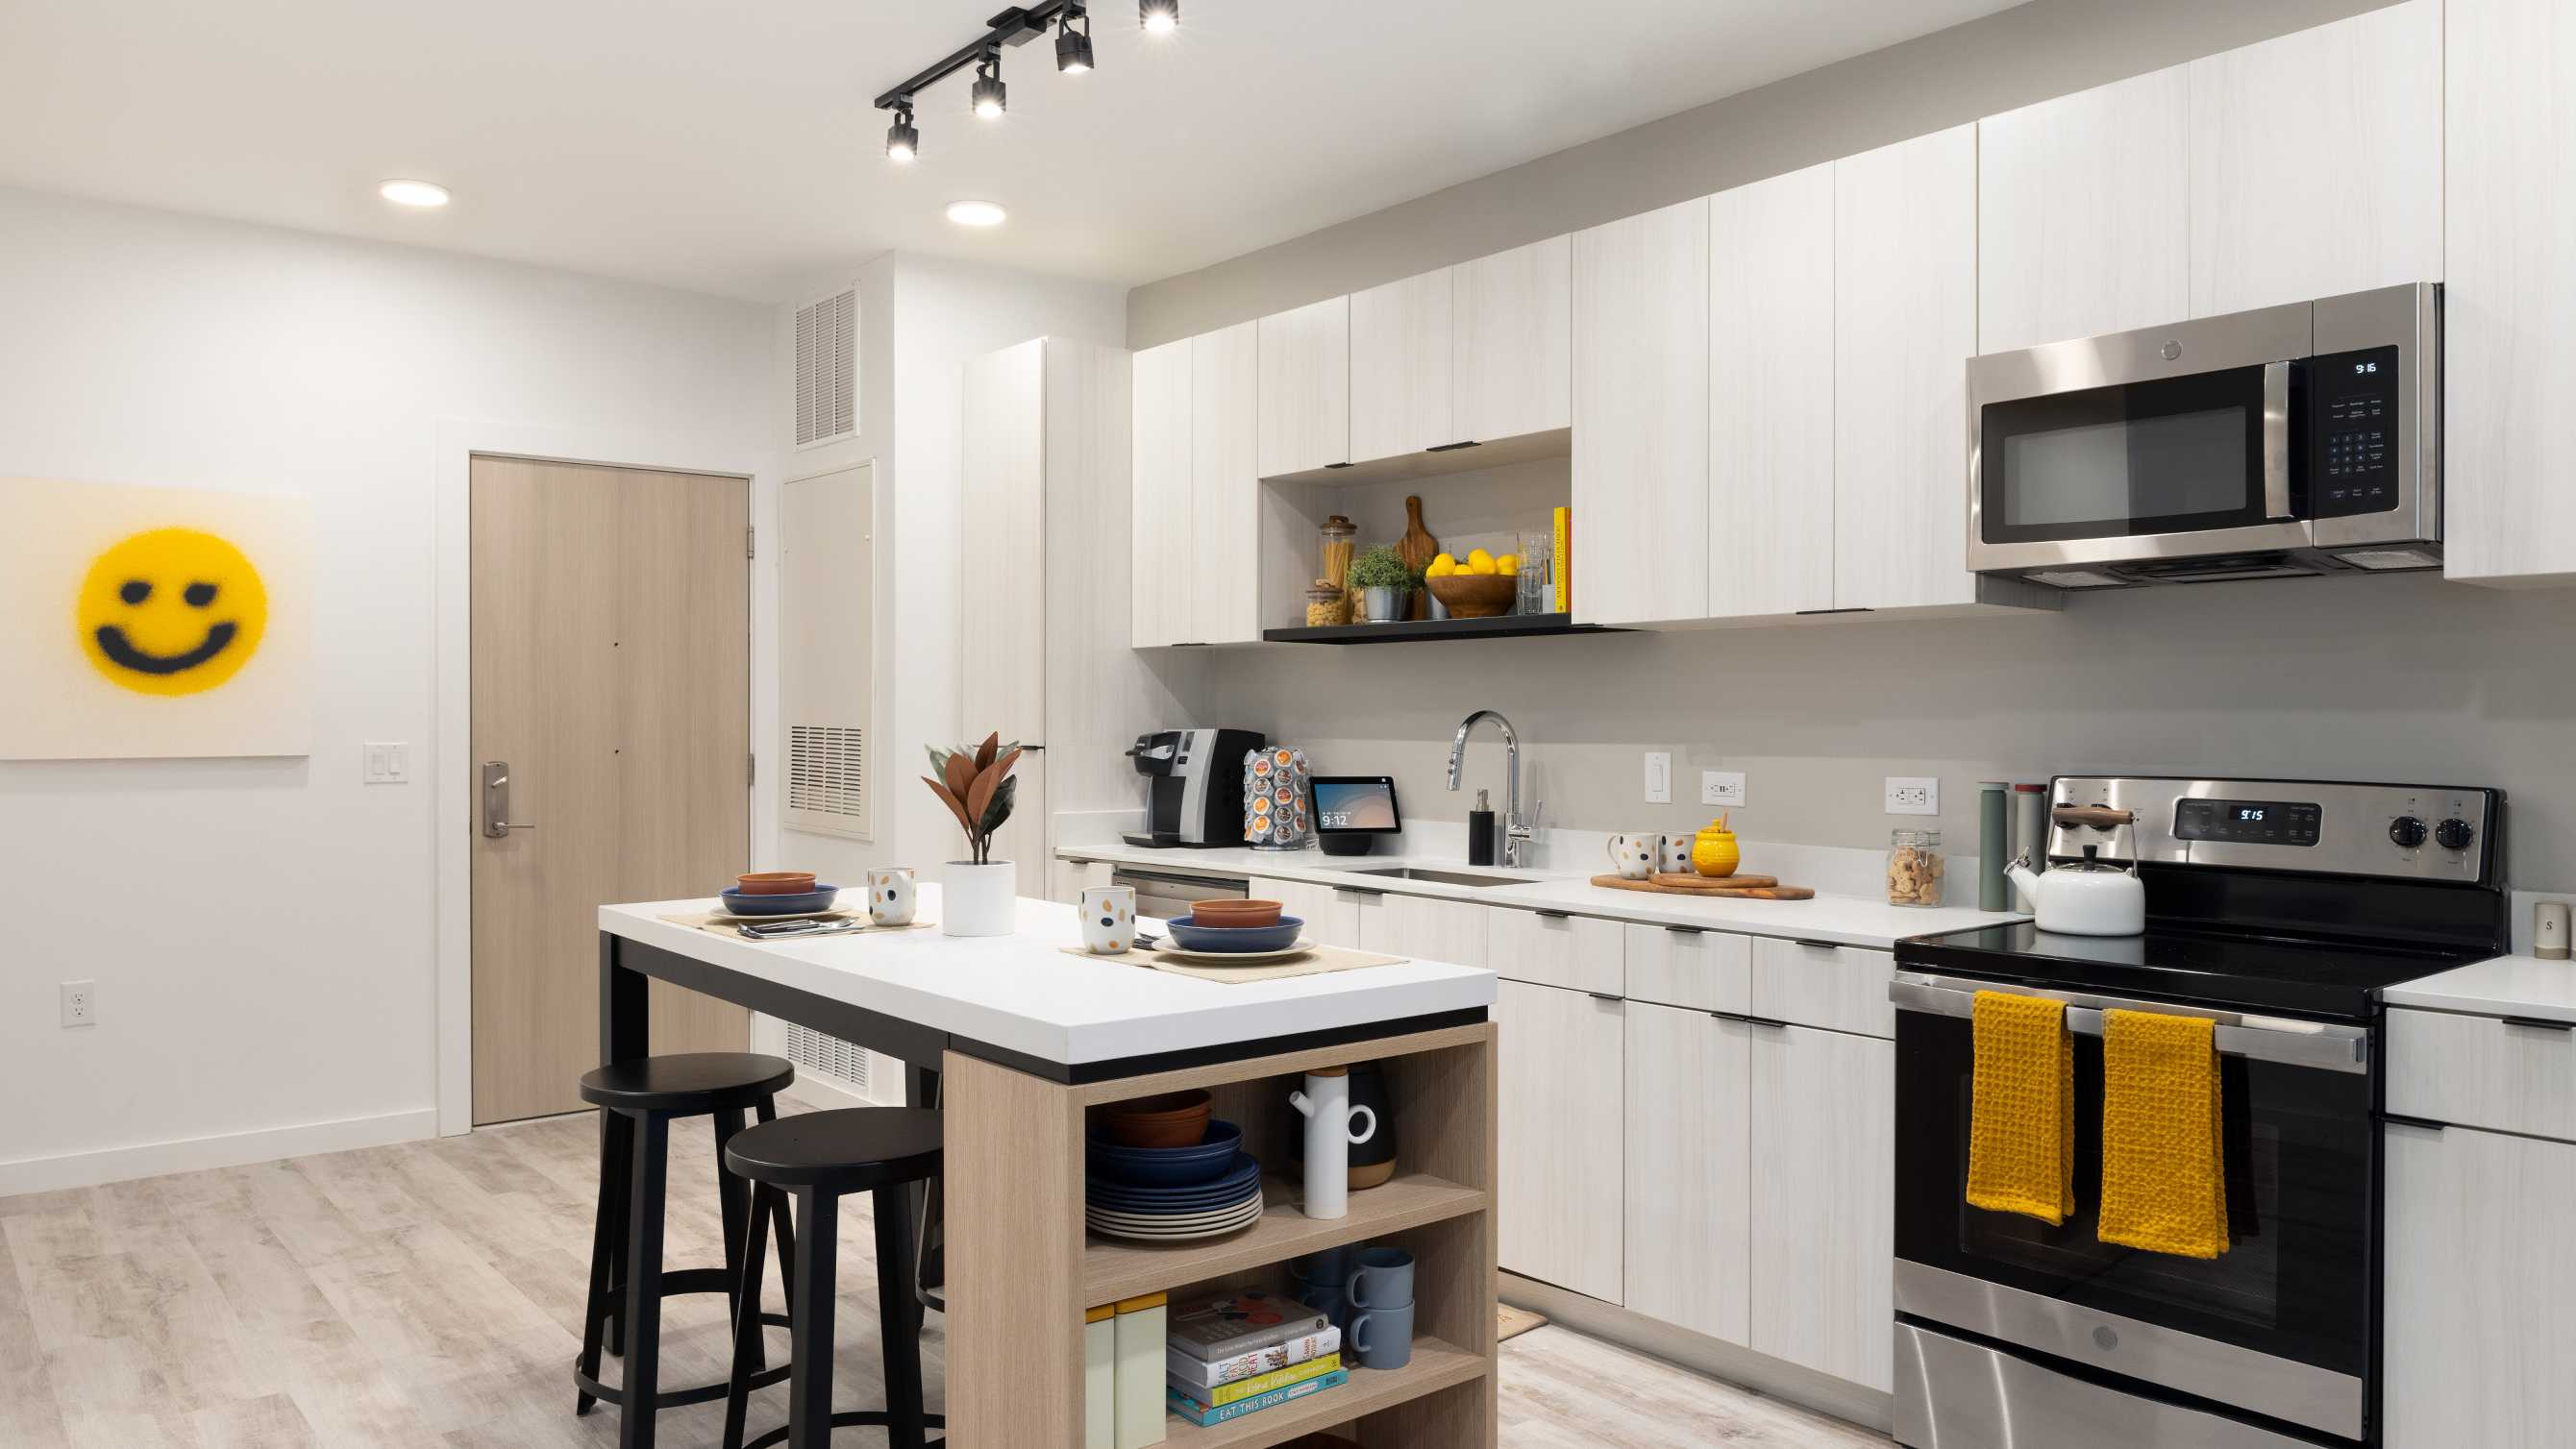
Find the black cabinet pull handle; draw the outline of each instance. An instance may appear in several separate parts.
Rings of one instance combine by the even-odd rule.
[[[2437,1121],[2398,1114],[2382,1113],[2380,1119],[2385,1124],[2420,1128],[2438,1132],[2443,1131],[2447,1124]]]
[[[1624,998],[1615,994],[1596,992],[1586,992],[1593,1000],[1617,1003],[1624,1002]]]
[[[2506,1016],[2500,1019],[2503,1025],[2509,1027],[2519,1027],[2560,1032],[2576,1031],[2576,1022],[2561,1020],[2520,1016]]]
[[[1532,913],[1541,919],[1572,919],[1572,913],[1567,911],[1547,910],[1537,910]]]
[[[1713,1010],[1708,1013],[1715,1018],[1752,1026],[1775,1030],[1786,1030],[1790,1024],[1785,1021],[1720,1010]]]
[[[1707,928],[1695,926],[1681,925],[1668,925],[1663,928],[1668,932],[1677,935],[1692,936],[1704,934]]]
[[[1334,886],[1335,890],[1342,893],[1371,898],[1383,896],[1386,892],[1380,889],[1376,889],[1347,886]]]
[[[1842,943],[1806,938],[1793,939],[1793,944],[1802,948],[1828,950],[1836,950],[1841,949]]]

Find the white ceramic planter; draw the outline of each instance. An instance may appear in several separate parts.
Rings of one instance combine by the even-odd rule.
[[[1016,923],[1016,867],[1008,861],[980,865],[954,860],[942,866],[941,928],[946,935],[968,937],[1011,935]]]

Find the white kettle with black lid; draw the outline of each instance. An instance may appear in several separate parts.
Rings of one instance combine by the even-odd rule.
[[[2034,903],[2036,927],[2043,932],[2095,936],[2135,936],[2145,930],[2145,891],[2133,863],[2125,868],[2100,859],[2100,846],[2085,845],[2082,860],[2052,866],[2044,873],[2033,871],[2027,852],[2006,868],[2009,879]],[[2059,825],[2088,825],[2105,830],[2129,825],[2135,833],[2133,812],[2103,807],[2058,807],[2053,816]]]

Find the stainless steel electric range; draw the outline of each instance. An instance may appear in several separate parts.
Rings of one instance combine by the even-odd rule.
[[[1896,946],[1895,1431],[1910,1449],[2024,1449],[2030,1447],[2262,1449],[2378,1442],[2380,994],[2385,987],[2502,953],[2507,935],[2502,793],[2494,789],[2285,781],[2078,776],[2051,782],[2054,808],[2109,806],[2136,821],[2115,831],[2052,816],[2048,858],[2134,860],[2147,889],[2148,924],[2139,937],[2047,934],[2028,922],[1907,939]],[[2102,1011],[2114,1008],[2205,1016],[2217,1022],[2229,1249],[2209,1262],[2105,1244],[2096,1239],[2101,1164]],[[2063,999],[2075,1049],[2077,1211],[2061,1226],[1966,1205],[1974,993],[1990,989]]]

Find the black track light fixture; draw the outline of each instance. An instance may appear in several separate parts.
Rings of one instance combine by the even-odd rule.
[[[1056,49],[1059,71],[1066,74],[1084,74],[1094,69],[1094,52],[1089,30],[1089,15],[1080,4],[1069,4],[1060,18]],[[1082,22],[1083,29],[1077,33],[1074,27],[1076,20]]]
[[[1000,119],[1007,112],[1007,87],[1000,75],[1000,57],[998,49],[989,49],[977,65],[977,74],[971,90],[970,103],[973,114],[984,120]]]
[[[914,115],[908,101],[896,109],[895,118],[887,133],[886,152],[890,160],[899,164],[909,164],[917,159],[919,148],[919,134],[914,122]]]
[[[1180,16],[1180,0],[1139,0],[1140,27],[1148,33],[1158,35],[1168,34],[1178,28]]]

